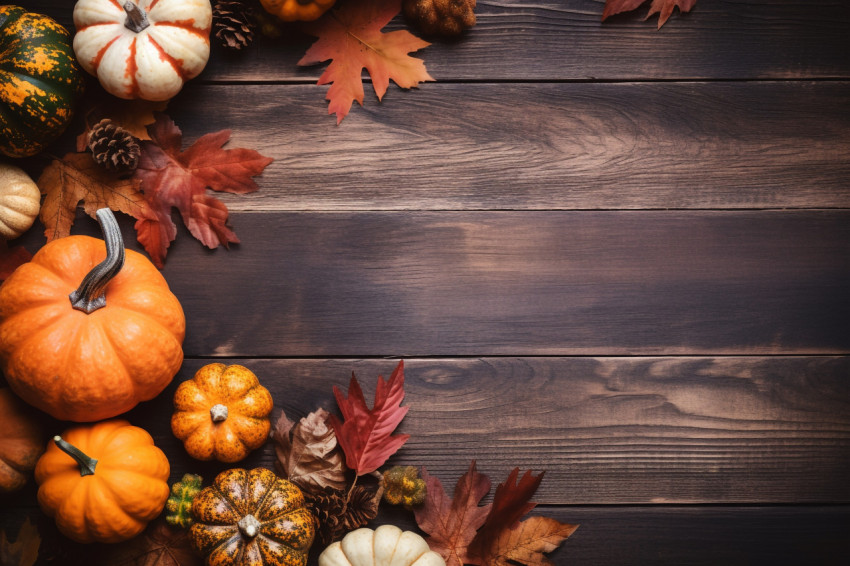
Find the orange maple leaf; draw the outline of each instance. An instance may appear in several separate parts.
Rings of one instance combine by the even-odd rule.
[[[687,12],[691,10],[698,0],[653,0],[644,21],[654,14],[659,12],[658,28],[662,27],[672,14],[675,7],[679,8],[681,12]],[[647,0],[607,0],[603,12],[602,19],[603,21],[610,16],[620,13],[634,10]]]
[[[318,21],[305,27],[305,31],[319,38],[307,51],[298,64],[310,65],[333,60],[318,80],[319,85],[333,83],[329,88],[326,97],[329,102],[328,114],[337,114],[337,125],[348,113],[355,99],[362,107],[364,95],[361,70],[366,69],[371,77],[376,95],[380,101],[388,88],[390,78],[401,88],[414,88],[421,82],[434,80],[427,72],[423,61],[407,54],[431,45],[404,30],[383,33],[379,31],[401,10],[401,0],[365,0],[361,2],[348,2],[338,9],[329,11]]]
[[[501,531],[489,548],[485,564],[489,566],[512,566],[515,562],[528,566],[549,565],[553,563],[543,555],[554,550],[577,529],[578,525],[562,523],[552,518],[540,516],[535,516],[527,519],[514,528]]]

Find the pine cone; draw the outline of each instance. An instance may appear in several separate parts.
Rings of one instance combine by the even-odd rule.
[[[213,34],[222,46],[229,49],[240,50],[250,45],[254,41],[255,25],[252,15],[253,8],[241,0],[218,0],[213,9]]]
[[[356,485],[350,494],[350,499],[346,504],[347,491],[326,488],[322,491],[310,492],[304,492],[307,507],[317,520],[317,534],[323,546],[326,546],[346,533],[362,526],[377,516],[378,506],[380,498],[375,491],[362,486]]]
[[[92,151],[94,161],[99,165],[109,171],[125,173],[135,170],[138,165],[141,153],[141,149],[135,137],[126,130],[115,124],[108,118],[100,121],[92,127],[89,134],[87,147]]]
[[[474,10],[477,0],[403,0],[403,12],[406,20],[427,35],[456,36],[475,25],[476,21]]]

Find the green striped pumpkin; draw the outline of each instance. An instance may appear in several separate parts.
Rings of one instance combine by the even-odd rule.
[[[74,103],[82,92],[84,84],[72,50],[69,32],[50,17],[30,12],[20,6],[7,6],[0,6],[0,152],[11,157],[24,157],[37,153],[54,140],[65,130],[71,118]]]

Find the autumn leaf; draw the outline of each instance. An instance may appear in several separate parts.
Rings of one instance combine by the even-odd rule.
[[[149,140],[150,136],[147,130],[147,126],[155,122],[155,113],[164,111],[169,101],[152,102],[139,99],[127,100],[110,97],[108,102],[100,101],[88,111],[85,121],[86,125],[85,129],[76,139],[77,151],[81,152],[86,150],[88,142],[88,136],[92,127],[102,119],[109,119],[117,126],[121,127],[139,140]]]
[[[652,0],[649,10],[644,20],[648,19],[654,14],[659,13],[658,28],[662,27],[672,14],[674,8],[678,7],[681,12],[687,12],[691,10],[698,0]],[[606,0],[602,18],[603,21],[609,17],[619,13],[635,10],[647,0]]]
[[[189,531],[170,527],[162,521],[157,521],[148,526],[143,534],[119,545],[108,545],[105,549],[104,555],[99,563],[110,566],[200,566],[202,561],[192,549],[190,540]]]
[[[323,409],[318,409],[296,423],[288,419],[283,412],[276,422],[272,434],[276,457],[275,464],[281,474],[300,487],[307,489],[314,488],[322,489],[327,487],[341,491],[347,484],[345,474],[347,469],[344,463],[344,456],[337,442],[333,428],[328,425],[329,413]]]
[[[331,84],[325,99],[330,101],[328,113],[337,115],[337,125],[346,116],[355,100],[362,106],[364,97],[362,70],[366,69],[371,77],[376,95],[380,101],[388,88],[390,78],[401,88],[414,88],[421,82],[434,80],[427,72],[423,61],[407,54],[431,45],[402,29],[383,34],[380,30],[401,10],[401,0],[363,0],[343,4],[339,9],[331,10],[316,22],[305,27],[305,31],[320,38],[307,51],[298,64],[310,65],[333,60],[318,80],[318,85]]]
[[[484,563],[488,566],[509,566],[516,563],[532,566],[552,565],[552,562],[543,554],[553,551],[577,529],[579,525],[567,524],[548,517],[536,516],[527,519],[514,528],[503,530],[487,550],[486,559]]]
[[[373,409],[368,408],[360,386],[353,373],[351,377],[347,399],[335,385],[333,392],[344,419],[343,423],[333,414],[330,419],[338,441],[346,456],[346,465],[359,476],[376,470],[407,441],[410,435],[402,434],[393,436],[392,433],[407,413],[409,407],[399,407],[404,395],[403,361],[400,361],[387,382],[379,375]]]
[[[202,136],[186,150],[182,152],[182,133],[172,120],[163,114],[157,114],[156,122],[148,127],[151,140],[141,142],[142,153],[135,177],[141,180],[143,193],[153,212],[153,217],[140,218],[136,224],[137,236],[157,266],[162,268],[169,244],[176,238],[177,229],[171,217],[171,208],[177,208],[185,224],[194,237],[211,249],[239,241],[235,233],[227,226],[228,210],[222,202],[206,193],[207,187],[214,190],[242,194],[255,191],[259,188],[252,177],[260,174],[272,160],[253,150],[241,148],[222,149],[229,139],[230,131],[224,130]]]
[[[37,560],[41,542],[41,538],[36,527],[35,527],[28,516],[24,521],[14,543],[9,541],[4,530],[0,530],[0,565],[5,566],[32,566]]]
[[[479,506],[479,503],[489,490],[491,485],[488,477],[477,472],[474,460],[469,469],[457,482],[450,501],[440,481],[431,475],[423,468],[422,477],[426,483],[427,492],[425,502],[414,510],[416,521],[419,527],[430,536],[426,539],[430,548],[441,555],[446,562],[446,566],[460,566],[471,561],[467,553],[467,548],[484,522],[490,510],[491,505]]]
[[[78,205],[82,200],[86,214],[94,218],[98,208],[108,207],[114,211],[121,211],[139,220],[156,218],[154,213],[139,190],[140,181],[134,178],[124,179],[99,167],[88,153],[75,153],[71,152],[61,159],[55,159],[45,167],[37,182],[42,194],[46,195],[40,211],[40,218],[45,227],[45,234],[48,241],[69,235],[75,218]]]
[[[10,248],[5,240],[0,240],[0,281],[7,279],[19,266],[29,261],[32,257],[28,250],[21,246],[17,246]]]

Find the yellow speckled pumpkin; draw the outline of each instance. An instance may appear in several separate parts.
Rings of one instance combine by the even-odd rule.
[[[48,516],[55,517],[58,528],[65,535],[78,542],[118,542],[132,538],[144,530],[145,526],[162,511],[170,492],[167,481],[170,473],[169,463],[164,453],[154,445],[152,438],[145,430],[122,420],[112,420],[70,429],[49,443],[47,450],[37,463],[34,475],[39,486],[38,500],[42,509]]]
[[[70,122],[74,103],[83,90],[84,84],[71,47],[70,35],[66,29],[47,16],[30,12],[20,6],[0,6],[0,152],[11,157],[23,157],[36,154],[60,135]]]
[[[259,447],[267,440],[270,429],[269,416],[273,407],[272,397],[267,389],[260,384],[255,374],[243,366],[214,363],[202,367],[193,378],[180,384],[175,394],[174,401],[175,410],[171,422],[172,431],[177,438],[183,441],[187,451],[192,457],[202,460],[217,460],[230,463],[244,459],[250,451]]]
[[[315,534],[314,518],[306,508],[303,495],[295,484],[277,477],[272,471],[262,468],[252,470],[238,469],[226,470],[217,476],[212,486],[204,489],[194,498],[193,511],[195,521],[190,530],[193,547],[204,556],[208,566],[304,566]]]

